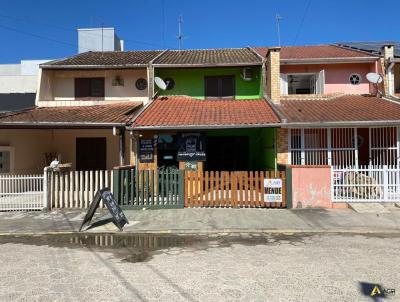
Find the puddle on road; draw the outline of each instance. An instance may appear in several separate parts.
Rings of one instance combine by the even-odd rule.
[[[242,235],[213,235],[209,236],[203,235],[163,235],[141,234],[70,234],[48,235],[22,236],[0,236],[0,244],[18,244],[42,246],[77,249],[86,249],[91,251],[106,252],[112,253],[115,257],[124,261],[133,263],[147,261],[151,259],[154,254],[168,254],[175,255],[189,249],[194,251],[199,250],[206,250],[212,248],[219,248],[228,247],[234,244],[253,246],[256,245],[273,245],[284,244],[301,245],[307,243],[313,234],[299,233],[295,234],[266,234]]]

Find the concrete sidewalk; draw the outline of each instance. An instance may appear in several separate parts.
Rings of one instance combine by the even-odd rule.
[[[298,210],[276,209],[195,209],[148,210],[124,211],[130,223],[124,227],[124,232],[139,233],[213,233],[236,232],[337,232],[372,233],[400,233],[400,209],[392,206],[387,213],[376,214],[370,213],[357,213],[349,209],[304,209]],[[59,232],[64,233],[77,232],[85,215],[85,210],[80,209],[76,210],[57,210],[49,212],[0,212],[0,234],[38,234]],[[88,232],[116,232],[119,230],[111,223],[88,230]],[[95,216],[100,217],[106,211]]]

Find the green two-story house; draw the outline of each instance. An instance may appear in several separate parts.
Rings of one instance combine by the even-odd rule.
[[[249,48],[233,48],[229,49],[179,50],[166,51],[150,63],[149,70],[149,85],[157,78],[162,79],[167,87],[158,87],[156,83],[150,90],[153,97],[131,126],[136,154],[132,157],[141,169],[154,169],[158,167],[178,167],[182,169],[217,171],[237,171],[274,169],[276,165],[275,130],[279,119],[268,102],[263,97],[264,84],[263,58]]]

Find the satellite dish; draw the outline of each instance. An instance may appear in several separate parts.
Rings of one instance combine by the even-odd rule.
[[[380,74],[374,73],[368,73],[366,76],[367,80],[372,83],[374,84],[378,84],[382,82],[383,80],[382,76]]]
[[[155,77],[154,80],[155,84],[162,90],[166,90],[167,89],[167,85],[161,78],[157,77]]]

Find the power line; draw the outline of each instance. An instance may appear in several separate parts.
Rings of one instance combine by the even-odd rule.
[[[305,20],[311,3],[311,0],[308,0],[308,1],[305,8],[300,25],[299,25],[297,33],[295,37],[295,39],[293,45],[296,45],[298,39],[303,26]]]
[[[0,25],[0,28],[10,31],[15,32],[29,36],[35,37],[36,38],[45,40],[61,44],[76,48],[77,46],[77,45],[63,41],[58,40],[40,35],[24,31],[10,27],[2,25]]]
[[[29,20],[11,16],[3,15],[5,14],[0,14],[0,17],[8,19],[11,19],[16,21],[25,23],[30,24],[34,23],[35,24],[46,27],[51,27],[60,30],[65,31],[72,32],[76,33],[76,29],[73,29],[60,26],[53,24],[48,23],[38,22],[34,20]],[[143,41],[130,39],[125,39],[125,38],[122,40],[127,41],[135,44],[148,45],[146,46],[165,48],[165,45]],[[96,36],[102,36],[102,34],[95,33],[91,32],[87,33]],[[16,31],[16,29],[13,30]]]

